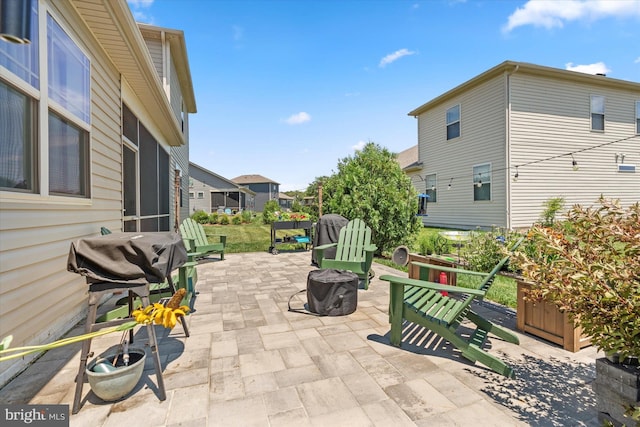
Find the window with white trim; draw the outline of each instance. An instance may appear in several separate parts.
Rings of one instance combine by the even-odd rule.
[[[591,124],[591,130],[596,131],[604,131],[605,125],[605,97],[597,95],[591,95],[590,98]]]
[[[89,179],[90,175],[89,146],[91,125],[90,106],[90,60],[51,14],[46,15],[46,28],[39,28],[38,9],[40,2],[32,2],[30,44],[16,45],[0,40],[0,131],[0,188],[4,190],[86,198],[90,197]],[[45,178],[39,167],[39,157],[48,159],[48,174]],[[39,45],[39,33],[46,30],[47,40],[46,49]],[[46,115],[46,129],[39,128],[39,111]],[[48,76],[47,82],[40,82],[40,75]]]
[[[428,203],[433,203],[437,202],[437,183],[436,174],[425,175],[426,194],[430,197],[428,199]]]
[[[478,165],[473,166],[473,201],[491,201],[491,163]]]
[[[636,101],[636,134],[639,135],[640,135],[640,101]]]
[[[456,138],[460,136],[460,104],[453,106],[446,111],[446,139],[448,140]]]

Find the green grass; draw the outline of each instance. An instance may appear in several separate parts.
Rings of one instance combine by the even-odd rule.
[[[227,244],[224,253],[267,252],[271,244],[271,226],[256,222],[250,224],[236,225],[204,225],[205,231],[209,236],[227,235]],[[502,276],[497,276],[488,294],[487,299],[512,308],[516,308],[516,285],[515,280]],[[461,276],[457,282],[459,286],[470,287],[477,287],[479,282],[473,278]],[[406,272],[408,268],[397,265],[387,258],[376,258],[375,262]],[[305,245],[301,244],[277,244],[278,251],[304,249]],[[289,236],[304,234],[304,230],[278,230],[277,234],[278,238]],[[423,228],[420,233],[421,237],[435,234],[443,229],[429,228]],[[419,247],[411,247],[411,252],[418,252]],[[213,241],[218,241],[214,236]]]

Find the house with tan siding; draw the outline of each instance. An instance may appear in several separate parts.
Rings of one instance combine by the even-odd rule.
[[[0,337],[13,335],[13,346],[37,345],[55,341],[87,314],[87,286],[83,277],[67,271],[67,259],[71,242],[80,238],[97,235],[102,225],[114,231],[172,231],[178,219],[188,214],[188,114],[197,112],[183,33],[179,31],[137,24],[125,0],[39,0],[30,3],[31,36],[29,44],[14,44],[0,39]],[[33,359],[26,358],[0,363],[0,387]]]
[[[593,205],[601,195],[621,201],[624,206],[640,201],[640,83],[519,62],[505,61],[413,110],[408,114],[417,118],[420,179],[412,179],[419,193],[426,190],[429,195],[427,215],[421,218],[424,225],[467,229],[497,226],[514,229],[528,227],[538,220],[543,209],[543,202],[554,197],[564,197],[566,209],[574,204]]]

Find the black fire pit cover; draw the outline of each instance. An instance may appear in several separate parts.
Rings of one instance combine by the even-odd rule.
[[[310,271],[307,280],[307,298],[309,311],[322,315],[331,316],[337,316],[346,315],[354,312],[357,307],[357,295],[359,280],[357,275],[348,271],[332,269],[320,269]]]

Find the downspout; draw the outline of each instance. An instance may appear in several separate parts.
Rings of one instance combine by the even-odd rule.
[[[505,182],[506,190],[506,228],[511,231],[512,227],[512,209],[511,186],[510,175],[511,177],[511,84],[510,79],[511,75],[517,72],[519,68],[517,64],[512,71],[506,73],[505,86],[506,109],[505,114],[505,131],[506,135],[505,140],[506,170]]]

